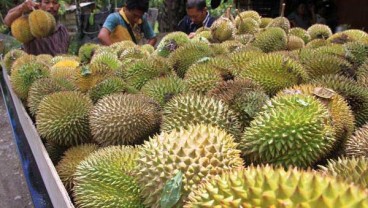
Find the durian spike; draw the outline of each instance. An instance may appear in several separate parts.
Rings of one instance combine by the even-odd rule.
[[[280,17],[284,17],[285,8],[286,4],[284,3],[282,3],[281,11],[280,16]]]
[[[228,9],[228,17],[231,21],[234,25],[235,24],[235,20],[232,14],[231,15],[231,11],[232,5],[230,5]]]

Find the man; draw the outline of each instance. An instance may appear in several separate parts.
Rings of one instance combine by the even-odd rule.
[[[191,39],[194,35],[194,33],[198,28],[203,27],[207,27],[207,28],[211,27],[211,26],[215,20],[215,18],[211,17],[208,11],[207,12],[206,1],[204,0],[188,0],[186,4],[186,8],[187,14],[179,23],[178,26],[178,30],[184,32],[189,35]]]
[[[157,40],[156,35],[153,30],[151,26],[148,22],[146,17],[147,16],[143,14],[148,11],[149,4],[149,0],[126,0],[126,6],[124,7],[118,12],[113,13],[108,16],[102,28],[99,33],[98,38],[102,44],[106,45],[110,45],[115,42],[126,40],[131,40],[137,44],[142,38],[142,32],[147,40],[148,38],[148,44],[154,46]]]
[[[24,51],[30,54],[36,55],[43,54],[49,54],[54,56],[58,54],[63,54],[67,53],[69,44],[69,36],[66,27],[60,24],[56,24],[56,28],[54,33],[47,37],[41,38],[36,38],[29,42],[23,44]],[[50,13],[57,19],[58,11],[60,5],[57,0],[43,0],[39,3],[34,2],[31,0],[26,0],[26,1],[10,10],[7,14],[4,20],[5,24],[10,27],[12,23],[24,13],[28,13],[35,9],[41,9]]]

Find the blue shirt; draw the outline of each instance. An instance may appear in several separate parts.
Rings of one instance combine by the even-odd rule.
[[[127,28],[127,26],[120,14],[117,12],[110,14],[105,21],[103,25],[103,27],[110,31],[111,33],[116,27],[116,26],[120,25],[126,28]],[[142,20],[142,24],[140,25],[141,31],[142,32],[144,33],[144,37],[147,39],[151,39],[155,37],[156,35],[153,30],[151,26],[147,20],[146,15],[143,15]]]
[[[202,25],[198,25],[193,23],[188,15],[187,15],[179,22],[178,26],[178,30],[183,32],[187,34],[189,34],[196,31],[198,28],[203,27],[203,26],[207,28],[211,27],[211,26],[215,20],[215,18],[213,17],[207,12],[206,18],[204,20]]]

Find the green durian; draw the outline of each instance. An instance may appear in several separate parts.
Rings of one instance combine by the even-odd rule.
[[[142,50],[137,46],[135,47],[128,48],[123,51],[119,57],[119,60],[123,61],[129,59],[143,59],[147,58],[150,54],[146,51]]]
[[[161,122],[161,109],[159,104],[150,98],[142,95],[126,94],[119,93],[110,95],[103,98],[97,102],[90,112],[89,118],[93,139],[99,144],[103,146],[113,145],[134,144],[141,143],[159,130],[159,126]]]
[[[290,29],[290,23],[288,19],[284,17],[278,17],[276,18],[275,18],[269,23],[267,27],[269,28],[272,27],[276,27],[280,28],[285,31],[286,34],[288,34]]]
[[[303,48],[305,46],[304,41],[300,38],[296,36],[292,35],[290,35],[289,37],[288,35],[287,49],[290,50],[297,50]]]
[[[258,12],[253,10],[246,10],[248,11],[244,11],[238,14],[235,19],[235,23],[238,28],[238,24],[239,25],[241,20],[239,19],[241,19],[245,20],[243,19],[249,18],[253,19],[258,25],[261,24],[262,20],[262,19]]]
[[[98,44],[90,43],[86,43],[79,48],[78,55],[82,63],[89,63],[94,54],[95,50],[100,46]]]
[[[334,34],[328,38],[328,41],[332,43],[342,44],[355,41],[360,42],[366,44],[368,43],[368,35],[365,31],[354,29],[350,29],[348,30],[347,30],[340,32]]]
[[[187,87],[185,82],[181,79],[175,76],[167,76],[169,77],[156,78],[149,81],[141,88],[141,93],[145,95],[150,97],[160,104],[163,107],[167,102],[171,100],[171,98],[177,95],[187,92]]]
[[[250,127],[246,128],[242,137],[239,148],[242,152],[243,157],[248,161],[257,164],[271,164],[280,165],[285,167],[294,166],[305,168],[313,165],[331,151],[332,147],[336,140],[334,131],[328,110],[322,103],[312,96],[300,94],[293,94],[273,97],[271,101],[266,103],[262,110],[254,119],[250,124]]]
[[[32,55],[29,55],[25,53],[25,54],[22,55],[15,60],[11,67],[10,71],[8,73],[11,77],[11,74],[12,72],[17,70],[21,68],[23,65],[36,62],[36,56]]]
[[[140,189],[131,173],[137,165],[136,159],[138,158],[139,151],[135,148],[124,146],[110,146],[97,150],[91,154],[77,166],[74,176],[74,200],[77,207],[93,208],[97,207],[112,208],[120,207],[135,208],[144,208],[143,202],[140,196]]]
[[[30,27],[30,31],[33,36],[37,38],[42,38],[50,36],[51,34],[55,32],[56,26],[56,21],[53,15],[48,12],[41,9],[38,9],[33,11],[29,14],[28,19]]]
[[[260,28],[266,28],[273,20],[273,18],[263,17],[262,16],[260,24]]]
[[[311,40],[318,39],[328,39],[332,34],[332,32],[329,26],[321,24],[315,24],[311,26],[307,29],[307,31],[311,38]]]
[[[44,144],[44,145],[49,157],[55,166],[56,166],[61,159],[61,158],[66,150],[70,148],[70,146],[67,146],[59,145],[55,143],[48,141]]]
[[[34,36],[32,35],[28,19],[30,18],[27,16],[20,16],[12,22],[11,27],[11,32],[13,37],[17,40],[22,43],[27,43],[34,39]]]
[[[91,137],[88,115],[93,106],[92,101],[85,95],[79,92],[73,91],[65,91],[61,92],[58,92],[45,96],[40,103],[38,109],[36,117],[36,124],[39,135],[49,141],[60,145],[69,146],[76,145],[90,141]]]
[[[21,100],[26,101],[28,97],[28,93],[30,88],[31,88],[32,83],[38,79],[46,77],[49,75],[49,71],[47,66],[43,64],[35,62],[31,62],[23,65],[18,69],[13,71],[12,72],[10,77],[13,89],[17,95]]]
[[[173,32],[166,35],[165,35],[159,43],[157,47],[156,51],[158,55],[163,57],[167,57],[178,48],[190,42],[190,40],[188,37],[188,35],[183,32],[177,31],[179,32]]]
[[[239,34],[254,34],[258,32],[260,28],[259,26],[259,22],[258,22],[252,18],[248,17],[249,18],[240,18],[238,15],[235,20],[236,28],[237,28],[236,33]]]
[[[141,46],[140,49],[145,52],[149,54],[155,53],[154,52],[155,50],[153,46],[149,44],[145,44]]]
[[[302,39],[306,45],[311,39],[311,38],[307,31],[305,29],[298,27],[293,27],[295,28],[291,28],[289,32],[289,35],[293,35],[298,37]]]
[[[74,174],[79,163],[83,161],[86,158],[92,153],[96,151],[98,148],[98,146],[94,144],[83,144],[83,145],[72,147],[65,151],[61,159],[55,167],[60,178],[64,185],[66,189],[69,193],[72,193],[74,180]]]
[[[363,64],[367,60],[368,54],[368,43],[366,44],[361,43],[357,42],[351,42],[344,44],[345,53],[345,57],[351,62],[355,65],[359,66]]]
[[[52,56],[49,54],[39,54],[41,55],[37,55],[36,58],[36,62],[37,62],[47,65],[49,67],[53,66],[52,65],[51,61],[53,57],[54,56]]]
[[[127,85],[123,79],[116,77],[113,76],[102,81],[90,89],[88,94],[92,101],[95,103],[99,100],[105,96],[116,93],[120,93],[127,92],[132,93],[136,92],[136,90],[128,86]]]
[[[339,207],[368,207],[367,193],[363,189],[338,180],[332,177],[326,176],[310,171],[305,171],[294,169],[285,170],[281,168],[273,168],[269,166],[261,167],[252,167],[234,169],[212,177],[200,185],[190,193],[188,201],[184,208],[230,207],[288,207],[292,208],[301,207],[324,207],[328,208]]]
[[[122,65],[121,61],[118,59],[117,55],[111,53],[103,52],[102,53],[96,54],[92,57],[89,67],[92,72],[92,73],[103,74],[110,74],[114,73],[114,71],[118,70]]]
[[[191,190],[198,186],[199,183],[211,175],[215,175],[221,172],[242,166],[243,162],[237,149],[237,143],[234,142],[234,138],[223,130],[209,125],[195,125],[193,126],[188,126],[187,129],[182,128],[168,132],[164,132],[152,138],[143,145],[137,161],[138,165],[135,171],[135,175],[138,183],[142,189],[142,195],[145,200],[144,203],[147,207],[160,208],[160,197],[166,182],[172,178],[179,170],[183,174],[182,183],[183,183],[179,201],[173,206],[181,208]]]
[[[255,35],[255,40],[253,43],[253,45],[259,48],[264,52],[269,52],[281,50],[286,49],[287,45],[287,36],[285,32],[281,28],[275,27],[270,27],[259,33]]]
[[[171,99],[165,106],[163,112],[163,120],[161,128],[162,131],[170,131],[176,129],[185,128],[190,125],[200,124],[200,123],[218,126],[218,127],[223,129],[232,134],[233,136],[238,137],[240,134],[240,124],[236,114],[222,101],[200,95],[194,95],[179,95]]]
[[[244,51],[234,52],[227,56],[228,60],[227,62],[231,61],[230,62],[230,64],[226,63],[228,67],[233,68],[231,71],[231,72],[235,77],[240,75],[239,74],[245,69],[245,67],[249,62],[250,61],[260,56],[264,55],[265,54],[261,51],[253,50],[246,50]]]
[[[191,65],[202,59],[207,57],[211,57],[214,55],[213,52],[209,46],[205,43],[189,43],[184,46],[179,48],[172,53],[169,57],[169,65],[174,69],[176,73],[180,78],[184,78],[186,72]]]
[[[358,68],[356,73],[357,77],[357,82],[361,85],[367,87],[368,87],[368,60],[366,61],[364,62],[366,63],[364,63]]]
[[[232,39],[236,28],[235,27],[229,18],[221,17],[216,20],[215,21],[210,28],[211,30],[212,39],[217,42],[221,42]]]
[[[294,86],[292,85],[300,84],[308,79],[308,75],[301,64],[294,60],[285,56],[278,54],[267,54],[255,58],[245,65],[244,69],[240,73],[241,78],[251,79],[259,84],[265,90],[267,94],[272,95],[276,94],[280,90],[284,88]]]
[[[11,73],[11,71],[13,63],[20,57],[27,54],[23,51],[18,49],[13,49],[11,50],[5,54],[4,59],[3,57],[3,62],[9,76]]]
[[[317,48],[330,45],[330,44],[327,40],[323,39],[314,39],[312,40],[306,44],[306,48],[316,49]]]

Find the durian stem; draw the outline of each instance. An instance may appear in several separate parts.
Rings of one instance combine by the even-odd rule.
[[[282,3],[281,11],[280,16],[280,17],[284,17],[285,8],[286,4],[284,3]]]
[[[241,24],[243,24],[243,20],[238,9],[235,10],[240,19]]]

